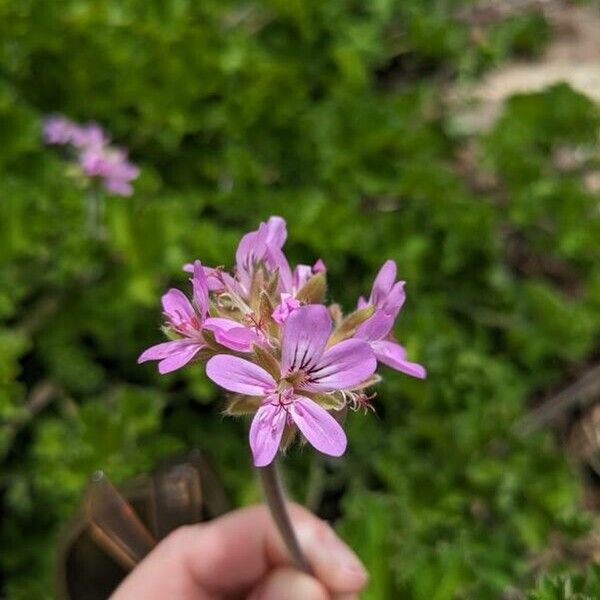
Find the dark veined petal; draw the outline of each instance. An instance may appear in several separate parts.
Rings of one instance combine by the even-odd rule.
[[[375,371],[377,364],[374,354],[369,344],[362,340],[350,339],[339,343],[327,350],[320,359],[315,367],[308,372],[309,381],[301,387],[311,391],[333,391],[341,389],[349,389],[361,383],[370,377]]]
[[[283,327],[282,352],[281,364],[283,374],[287,374],[301,370],[307,370],[315,366],[323,353],[332,328],[331,318],[326,307],[322,305],[309,305],[298,308],[289,315]]]

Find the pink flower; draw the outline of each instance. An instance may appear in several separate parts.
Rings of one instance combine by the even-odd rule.
[[[159,360],[158,370],[162,375],[186,366],[207,343],[202,334],[203,330],[212,331],[217,342],[230,349],[247,353],[258,339],[255,333],[232,320],[223,318],[207,318],[209,306],[209,294],[205,275],[200,261],[195,261],[194,266],[194,273],[191,280],[193,288],[193,304],[179,289],[170,289],[161,299],[167,326],[173,333],[181,337],[175,340],[154,345],[143,352],[138,359],[138,363],[154,360]]]
[[[96,177],[102,180],[105,189],[108,193],[123,196],[129,196],[134,192],[131,182],[139,176],[139,169],[128,160],[126,151],[109,145],[109,139],[101,127],[94,123],[80,125],[58,115],[46,118],[43,127],[43,136],[45,141],[50,144],[71,145],[76,151],[77,160],[84,174],[90,177]]]
[[[405,300],[404,281],[395,282],[397,268],[396,263],[392,260],[387,260],[379,271],[374,281],[370,297],[368,303],[363,297],[359,297],[358,308],[363,308],[369,305],[381,310],[395,318],[398,314]]]
[[[64,117],[59,115],[53,115],[45,118],[43,125],[43,138],[46,143],[51,144],[63,145],[71,142],[77,126],[72,122]]]
[[[412,376],[422,379],[426,377],[426,369],[421,365],[407,360],[407,354],[405,348],[396,342],[391,336],[391,332],[394,323],[395,317],[386,313],[382,310],[377,310],[373,316],[357,328],[355,339],[359,339],[369,343],[378,361],[396,370]]]
[[[97,123],[90,123],[88,124],[74,127],[72,136],[70,142],[77,148],[85,149],[88,148],[98,148],[106,146],[109,144],[109,140],[104,131]]]
[[[126,153],[122,150],[113,149],[102,146],[92,146],[84,149],[81,153],[79,159],[80,166],[85,174],[91,177],[101,177],[104,181],[104,185],[107,191],[118,195],[127,196],[131,195],[133,191],[130,181],[138,177],[139,173],[139,169],[134,165],[128,161]]]
[[[256,467],[268,465],[273,459],[279,447],[285,426],[293,424],[316,449],[331,456],[340,456],[346,449],[346,437],[340,425],[328,412],[304,394],[311,393],[329,393],[351,389],[367,380],[375,372],[376,360],[368,344],[356,339],[342,341],[327,349],[326,345],[332,331],[332,322],[326,307],[322,305],[309,305],[297,309],[291,313],[283,326],[279,377],[275,378],[259,365],[239,357],[227,355],[216,355],[208,361],[206,370],[208,377],[226,390],[262,398],[262,403],[253,419],[250,431],[250,443]]]
[[[404,282],[396,282],[396,264],[390,260],[383,265],[376,277],[368,300],[359,299],[359,308],[374,307],[373,311],[359,311],[345,319],[339,306],[329,308],[320,303],[326,288],[326,268],[321,258],[312,266],[301,264],[291,268],[282,250],[287,236],[285,221],[274,215],[255,230],[243,236],[237,248],[234,273],[230,274],[222,268],[203,267],[199,261],[184,265],[184,271],[192,273],[193,303],[177,290],[171,290],[162,298],[168,328],[179,339],[149,348],[138,360],[159,360],[159,372],[167,372],[179,368],[198,356],[207,361],[206,374],[219,386],[238,395],[230,400],[227,411],[231,415],[253,413],[249,439],[255,465],[261,467],[271,463],[282,443],[286,431],[293,436],[297,431],[319,451],[330,456],[342,456],[346,447],[346,436],[339,422],[328,410],[334,410],[371,408],[370,401],[374,396],[365,391],[379,380],[374,374],[378,361],[415,377],[423,378],[427,374],[422,366],[407,360],[405,349],[392,338],[392,327],[405,299]],[[335,330],[332,317],[335,313]]]
[[[272,314],[272,317],[275,322],[279,324],[283,324],[294,310],[301,306],[300,302],[294,298],[291,294],[285,293],[281,293],[281,302],[275,309]]]
[[[257,266],[262,263],[269,270],[278,272],[282,289],[286,290],[292,286],[292,276],[288,261],[282,251],[283,246],[287,237],[287,233],[285,221],[281,217],[273,216],[266,222],[261,223],[257,230],[244,235],[240,241],[236,253],[236,276],[244,293],[249,293],[254,273]]]

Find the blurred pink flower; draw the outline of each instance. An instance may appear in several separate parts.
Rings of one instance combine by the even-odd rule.
[[[70,145],[75,149],[78,164],[85,175],[102,180],[105,190],[110,194],[125,196],[129,196],[134,192],[131,182],[139,176],[139,169],[129,161],[126,152],[109,144],[109,139],[101,127],[94,123],[82,125],[75,123],[60,115],[52,115],[45,120],[43,126],[43,138],[46,143],[60,145]]]

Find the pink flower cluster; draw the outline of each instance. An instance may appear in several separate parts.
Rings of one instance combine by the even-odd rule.
[[[131,182],[139,176],[139,169],[128,160],[127,153],[123,150],[110,145],[110,141],[101,127],[94,123],[82,125],[75,123],[60,115],[56,115],[46,118],[43,127],[43,136],[45,143],[70,146],[76,151],[77,161],[84,174],[90,177],[101,179],[107,193],[124,196],[129,196],[134,192]]]
[[[171,340],[151,347],[141,354],[137,362],[157,360],[159,373],[168,373],[195,361],[206,361],[206,372],[209,378],[233,395],[229,402],[228,414],[253,414],[249,438],[255,466],[265,466],[271,463],[280,448],[284,448],[299,434],[320,452],[332,456],[341,456],[346,448],[346,436],[340,424],[347,408],[356,409],[370,407],[367,389],[379,380],[375,373],[378,362],[415,377],[424,378],[427,372],[421,365],[408,361],[405,350],[392,336],[393,325],[405,299],[404,282],[396,280],[396,264],[390,260],[383,265],[375,280],[368,300],[361,297],[356,310],[344,318],[338,305],[325,306],[326,268],[320,259],[312,266],[299,264],[292,270],[282,250],[287,234],[285,221],[279,217],[272,217],[256,230],[243,236],[237,249],[233,275],[220,268],[205,267],[197,260],[183,269],[191,273],[192,301],[178,289],[170,289],[162,298],[166,332]]]

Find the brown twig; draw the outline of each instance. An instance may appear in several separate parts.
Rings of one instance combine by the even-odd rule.
[[[600,397],[600,364],[588,371],[580,378],[571,385],[551,398],[539,407],[531,412],[516,424],[515,431],[522,435],[527,435],[553,422],[567,411],[575,407],[585,407]]]

